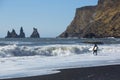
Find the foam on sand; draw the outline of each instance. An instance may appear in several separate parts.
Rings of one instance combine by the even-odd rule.
[[[81,45],[75,44],[73,45],[57,45],[39,46],[20,46],[14,45],[0,46],[0,57],[1,55],[0,62],[0,79],[13,78],[22,77],[33,76],[49,74],[57,73],[60,72],[56,70],[60,69],[74,68],[85,67],[100,66],[105,65],[109,65],[120,64],[120,44],[103,45],[99,45],[98,55],[96,56],[95,57],[92,53],[92,45]]]

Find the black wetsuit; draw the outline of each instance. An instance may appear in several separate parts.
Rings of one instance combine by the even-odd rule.
[[[97,47],[96,43],[93,49],[93,54],[97,55],[98,45]]]

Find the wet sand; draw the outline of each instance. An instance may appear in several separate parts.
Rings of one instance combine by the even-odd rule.
[[[4,80],[120,80],[120,65],[110,65],[108,66],[93,67],[85,68],[77,68],[69,69],[59,70],[61,71],[60,73],[47,75],[41,76],[28,77],[22,78],[8,79],[1,79]]]

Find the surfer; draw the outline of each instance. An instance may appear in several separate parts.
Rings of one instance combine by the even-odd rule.
[[[93,48],[93,54],[97,55],[97,53],[98,47],[96,43]]]

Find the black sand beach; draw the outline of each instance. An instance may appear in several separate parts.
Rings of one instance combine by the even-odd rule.
[[[41,76],[28,77],[22,78],[8,79],[1,79],[4,80],[120,80],[120,65],[110,65],[108,66],[93,67],[85,68],[77,68],[69,69],[59,70],[61,71],[60,73],[47,75]]]

